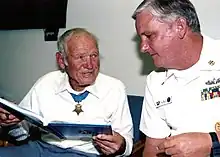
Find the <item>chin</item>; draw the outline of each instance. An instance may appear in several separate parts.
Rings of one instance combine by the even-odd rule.
[[[166,63],[161,60],[157,59],[158,60],[152,60],[154,61],[154,65],[158,68],[167,68],[165,64],[163,63]]]
[[[83,86],[88,86],[94,83],[95,81],[95,79],[83,79],[80,84]]]
[[[158,68],[164,67],[163,66],[163,65],[159,63],[155,63],[154,61],[154,65]]]

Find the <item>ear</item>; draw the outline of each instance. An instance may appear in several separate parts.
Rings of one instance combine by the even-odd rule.
[[[183,39],[187,31],[188,26],[187,23],[186,19],[184,18],[180,18],[182,17],[179,18],[175,21],[176,25],[176,30],[180,39]]]
[[[64,58],[61,52],[56,52],[56,59],[57,63],[61,69],[62,70],[66,69],[65,68]]]

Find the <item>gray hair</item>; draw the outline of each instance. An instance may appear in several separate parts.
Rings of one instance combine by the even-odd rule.
[[[65,47],[67,47],[66,43],[72,36],[84,34],[89,36],[96,42],[96,46],[98,49],[98,40],[96,36],[88,31],[84,28],[72,28],[74,29],[70,29],[63,33],[59,38],[57,42],[57,47],[59,52],[62,53],[63,57],[64,55],[64,60],[66,60],[66,56],[68,55],[67,48]]]
[[[132,18],[136,20],[136,16],[144,10],[150,11],[152,14],[160,19],[165,20],[174,20],[180,17],[182,17],[186,19],[187,25],[191,28],[192,32],[201,32],[199,20],[194,6],[189,0],[145,0],[141,2],[141,3],[136,9],[133,15],[132,14]]]

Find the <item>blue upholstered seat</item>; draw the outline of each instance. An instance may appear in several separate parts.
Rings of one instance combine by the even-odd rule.
[[[143,96],[128,95],[128,101],[130,109],[131,114],[134,127],[134,143],[138,141],[144,137],[143,133],[140,132],[139,129],[140,120],[142,107],[143,100]]]

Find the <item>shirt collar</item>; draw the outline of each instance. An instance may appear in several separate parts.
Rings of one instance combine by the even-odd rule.
[[[78,92],[72,89],[72,88],[69,83],[69,78],[66,72],[64,72],[59,84],[57,84],[57,89],[56,87],[55,94],[63,93],[61,92],[68,91],[70,93],[78,94],[83,92],[87,90],[88,92],[89,90],[89,93],[97,97],[98,98],[100,98],[101,94],[100,92],[99,94],[97,87],[96,82],[93,84],[85,88],[82,92]]]

